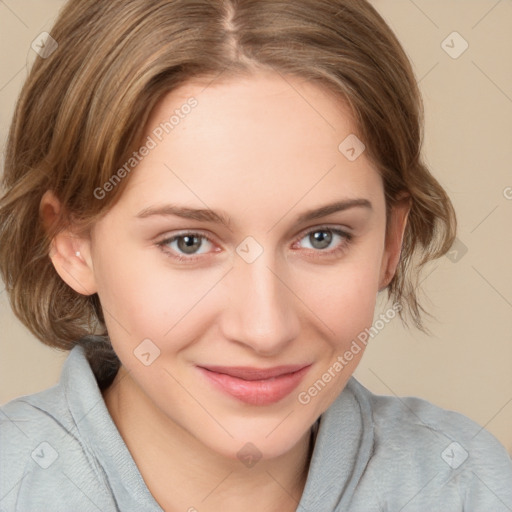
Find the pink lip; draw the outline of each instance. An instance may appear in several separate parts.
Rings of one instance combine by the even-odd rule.
[[[202,374],[213,384],[222,391],[246,403],[253,405],[266,405],[277,402],[292,392],[299,384],[311,365],[296,365],[292,366],[281,366],[268,369],[261,369],[245,367],[224,367],[218,366],[198,367]]]

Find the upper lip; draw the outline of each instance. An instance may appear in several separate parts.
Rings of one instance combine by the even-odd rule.
[[[262,369],[251,367],[244,367],[208,366],[201,366],[201,368],[214,372],[223,374],[249,381],[268,379],[296,372],[310,365],[308,364],[300,364],[298,365],[289,365],[273,367],[273,368]]]

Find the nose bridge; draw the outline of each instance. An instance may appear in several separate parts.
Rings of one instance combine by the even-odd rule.
[[[282,281],[286,282],[285,275],[280,275],[279,266],[273,253],[269,250],[263,250],[253,262],[243,257],[237,258],[234,268],[230,275],[230,310],[226,316],[225,334],[229,339],[252,347],[256,352],[270,354],[276,353],[283,349],[286,344],[299,334],[299,323],[294,307],[293,295]]]

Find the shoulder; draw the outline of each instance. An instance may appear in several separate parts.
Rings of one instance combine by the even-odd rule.
[[[63,510],[67,507],[76,506],[75,510],[88,510],[85,495],[94,496],[95,500],[107,505],[109,500],[102,489],[102,478],[93,456],[82,441],[77,426],[69,408],[63,387],[59,384],[41,392],[17,398],[0,407],[0,509],[5,510],[44,510],[51,502],[53,510]],[[95,510],[91,501],[90,509]]]
[[[448,452],[435,453],[451,467],[462,463],[471,457],[473,463],[485,464],[493,454],[494,463],[501,463],[510,468],[511,460],[504,447],[491,433],[474,421],[462,414],[451,410],[444,409],[420,398],[414,397],[401,397],[369,394],[373,414],[373,418],[377,433],[382,439],[406,442],[415,445],[419,442],[421,446],[446,446]]]
[[[430,494],[434,503],[441,497],[456,510],[468,509],[475,510],[512,510],[512,461],[502,444],[487,430],[469,418],[459,413],[441,408],[423,399],[412,397],[383,396],[374,394],[355,381],[352,385],[360,396],[370,404],[374,433],[374,452],[368,469],[378,477],[382,496],[386,495],[386,481],[402,482],[401,491],[404,500],[418,496],[424,506]],[[410,510],[416,510],[409,504]]]
[[[37,452],[38,442],[55,438],[72,430],[72,419],[65,405],[65,399],[59,385],[38,393],[20,397],[13,400],[0,407],[0,464],[7,466],[5,474],[11,475],[20,471],[14,471],[15,468],[24,469],[31,461],[38,462]]]

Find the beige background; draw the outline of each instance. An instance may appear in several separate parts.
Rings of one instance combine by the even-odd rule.
[[[424,96],[426,111],[425,155],[435,174],[451,196],[458,214],[460,244],[452,255],[434,263],[425,273],[423,285],[429,299],[427,304],[437,320],[428,324],[434,335],[429,337],[413,330],[407,331],[396,318],[373,339],[355,377],[376,393],[419,396],[445,408],[456,410],[472,418],[496,435],[512,454],[512,172],[512,1],[506,0],[373,0],[374,4],[398,35],[412,61]],[[64,0],[0,0],[0,143],[3,152],[15,100],[35,55],[29,45],[43,30],[50,31],[52,22]],[[17,396],[42,390],[56,383],[66,354],[51,349],[34,339],[12,314],[0,282],[0,404]],[[455,30],[470,46],[455,60],[444,51],[441,43]],[[452,52],[458,52],[464,43],[457,35],[446,40]],[[382,303],[376,315],[386,309]]]

